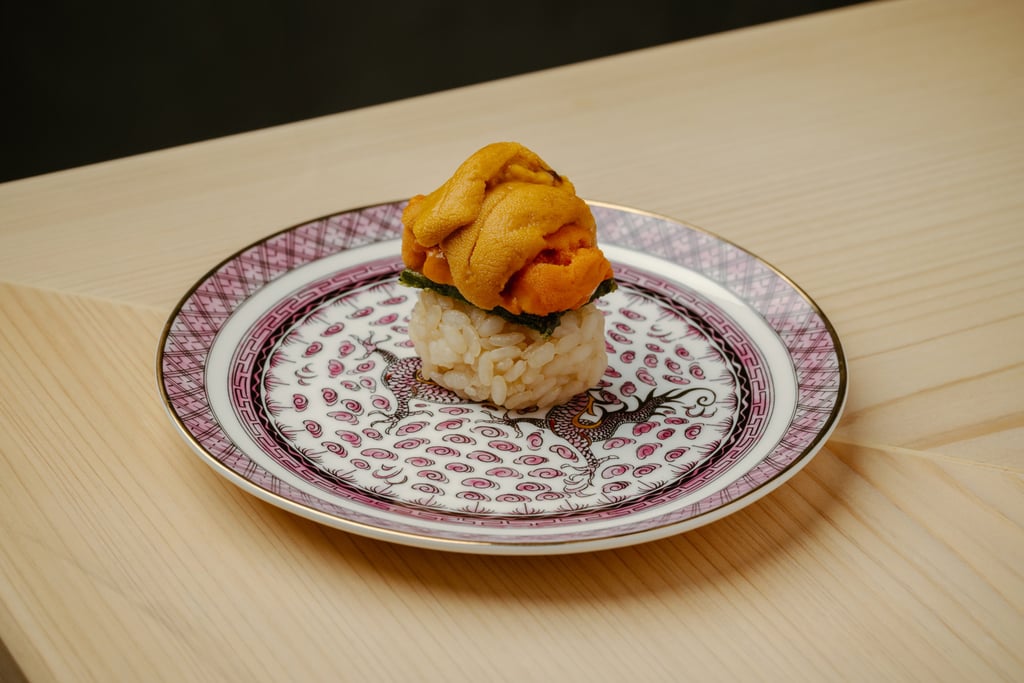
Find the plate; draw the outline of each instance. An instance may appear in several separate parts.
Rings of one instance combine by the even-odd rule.
[[[487,554],[546,554],[591,551],[639,543],[683,532],[726,516],[777,488],[810,460],[834,428],[846,399],[846,364],[835,330],[812,300],[785,276],[747,251],[708,232],[649,212],[591,201],[602,247],[615,268],[619,289],[598,303],[605,316],[609,365],[599,385],[562,405],[540,411],[514,412],[464,400],[423,379],[405,328],[417,293],[398,284],[402,201],[342,212],[289,228],[242,250],[215,267],[186,294],[168,320],[159,346],[158,375],[166,409],[189,444],[216,472],[265,501],[323,524],[379,539],[428,548]]]

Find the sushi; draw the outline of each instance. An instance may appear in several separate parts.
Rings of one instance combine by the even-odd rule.
[[[443,185],[429,194],[414,196],[403,211],[402,259],[405,266],[399,282],[420,290],[410,318],[409,335],[422,362],[421,375],[465,398],[516,410],[544,408],[559,404],[596,385],[607,367],[603,315],[594,301],[616,288],[612,266],[597,245],[595,221],[588,205],[576,195],[574,186],[529,149],[513,141],[489,144],[466,159]]]

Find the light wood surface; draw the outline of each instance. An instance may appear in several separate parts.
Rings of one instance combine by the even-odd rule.
[[[12,659],[30,681],[647,680],[1024,680],[1024,17],[1024,4],[1015,0],[895,0],[816,15],[7,184],[0,186],[0,633],[10,655],[0,674],[14,676]],[[154,375],[158,336],[176,300],[216,261],[271,232],[329,212],[402,197],[434,187],[467,153],[498,138],[520,140],[570,176],[583,196],[644,208],[696,223],[748,248],[783,270],[811,294],[834,322],[848,352],[851,386],[847,411],[826,448],[795,478],[765,499],[708,527],[649,544],[591,554],[532,558],[465,556],[386,544],[320,526],[262,503],[216,475],[191,452],[164,414]]]

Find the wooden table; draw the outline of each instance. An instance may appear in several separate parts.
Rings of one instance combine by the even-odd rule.
[[[1024,4],[1011,0],[896,0],[841,10],[0,185],[0,633],[9,653],[0,675],[37,681],[418,680],[1024,680]],[[758,503],[696,531],[625,549],[552,557],[477,557],[392,545],[327,528],[267,505],[213,473],[183,442],[165,414],[153,374],[158,337],[178,297],[214,263],[266,234],[319,215],[429,190],[466,154],[498,138],[520,140],[570,175],[582,195],[690,220],[754,251],[798,281],[826,311],[845,343],[851,380],[848,409],[825,449],[791,481]]]

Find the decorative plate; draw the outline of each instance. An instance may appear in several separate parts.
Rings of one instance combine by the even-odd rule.
[[[270,503],[325,524],[370,537],[430,548],[490,554],[566,553],[623,546],[679,533],[716,520],[760,498],[795,474],[822,445],[837,422],[846,394],[845,360],[835,331],[815,304],[787,278],[751,254],[707,232],[650,213],[592,202],[602,247],[614,266],[620,289],[599,301],[605,315],[609,366],[599,385],[562,405],[541,411],[513,412],[464,400],[423,378],[405,327],[417,293],[398,284],[402,201],[353,210],[308,222],[267,238],[225,260],[193,287],[170,317],[161,340],[157,374],[167,409],[188,442],[221,475]]]

